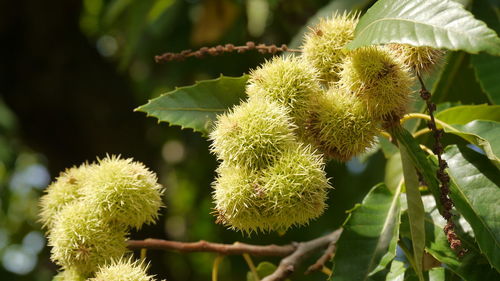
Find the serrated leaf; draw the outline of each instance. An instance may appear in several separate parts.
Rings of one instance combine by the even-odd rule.
[[[401,186],[393,193],[383,184],[379,184],[372,188],[358,207],[353,209],[350,214],[348,219],[344,225],[344,230],[337,244],[337,250],[334,260],[334,267],[333,274],[330,280],[338,281],[343,280],[355,281],[360,280],[368,280],[370,276],[385,268],[389,264],[396,254],[396,246],[399,234],[399,229],[401,209],[400,198]]]
[[[167,122],[173,125],[177,125],[183,128],[190,128],[205,135],[207,135],[211,126],[216,119],[217,115],[223,113],[231,107],[237,104],[246,97],[245,92],[245,86],[248,76],[245,75],[240,77],[227,77],[221,76],[220,78],[198,82],[193,86],[182,87],[151,100],[146,104],[136,109],[136,111],[146,112],[148,116],[152,116],[158,118],[159,122]]]
[[[466,147],[461,147],[454,145],[448,147],[443,155],[449,166],[448,172],[451,178],[450,196],[453,201],[456,208],[470,224],[474,232],[475,238],[481,251],[487,258],[491,265],[500,271],[500,222],[498,214],[500,214],[500,189],[498,185],[500,182],[500,174],[497,169],[485,156]]]
[[[378,0],[361,19],[355,30],[355,39],[346,46],[350,49],[374,44],[397,43],[403,43],[418,46],[427,46],[452,50],[461,50],[475,54],[483,51],[493,55],[500,55],[500,39],[493,30],[489,29],[484,22],[478,20],[460,4],[449,0]]]
[[[438,127],[442,127],[448,133],[454,134],[479,147],[484,151],[487,156],[496,166],[500,168],[500,138],[498,137],[500,134],[500,122],[476,120],[463,125],[457,125],[453,124],[451,125],[439,124]]]
[[[463,125],[475,120],[479,119],[484,120],[488,120],[500,122],[500,106],[495,106],[483,104],[484,105],[463,105],[451,107],[442,111],[438,112],[435,116],[439,120],[449,124],[461,124]]]
[[[414,165],[411,160],[407,147],[400,145],[401,161],[402,163],[404,179],[406,190],[408,209],[408,214],[410,226],[411,238],[413,247],[414,263],[415,268],[414,269],[420,281],[424,281],[423,272],[423,267],[422,262],[424,253],[425,243],[424,207],[419,189],[419,182]]]

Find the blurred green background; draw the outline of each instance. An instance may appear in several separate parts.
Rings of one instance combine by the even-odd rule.
[[[292,230],[282,236],[275,234],[259,234],[247,237],[215,224],[210,196],[216,160],[208,151],[208,141],[192,131],[169,126],[132,110],[150,99],[180,86],[189,85],[198,80],[215,78],[220,75],[239,76],[271,57],[252,52],[161,64],[154,64],[153,55],[227,43],[242,45],[249,40],[267,44],[300,43],[300,37],[293,39],[312,16],[323,8],[323,14],[338,9],[365,8],[373,1],[281,0],[33,0],[16,1],[1,0],[0,6],[0,280],[50,280],[58,268],[49,259],[49,249],[37,219],[37,201],[46,186],[65,168],[109,154],[120,154],[143,162],[158,174],[161,182],[167,187],[165,199],[166,205],[159,222],[131,235],[134,240],[150,237],[186,241],[206,240],[227,243],[238,241],[260,244],[274,243],[281,244],[311,239],[336,229],[346,217],[345,212],[361,200],[371,186],[383,180],[384,157],[380,151],[364,163],[356,159],[346,164],[329,163],[327,169],[335,189],[330,192],[329,208],[322,217],[308,226]],[[148,250],[148,258],[151,262],[150,272],[170,281],[195,280],[209,280],[214,254],[204,253],[183,254]],[[223,260],[219,280],[245,280],[248,269],[242,256],[231,256]],[[298,272],[292,280],[325,280],[325,274],[317,273],[305,276]],[[313,256],[302,265],[306,267],[319,256]],[[277,259],[254,259],[255,263],[267,260],[277,263]]]

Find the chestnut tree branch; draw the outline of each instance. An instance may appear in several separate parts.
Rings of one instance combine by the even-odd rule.
[[[239,242],[232,244],[225,244],[209,242],[203,240],[196,242],[183,242],[149,238],[144,240],[128,240],[128,248],[132,250],[139,249],[152,249],[185,252],[212,252],[224,255],[236,255],[249,254],[255,256],[269,256],[284,257],[274,273],[261,280],[264,281],[276,281],[283,280],[293,273],[298,265],[310,254],[319,249],[328,247],[336,243],[343,229],[339,229],[331,233],[314,239],[309,241],[297,243],[296,242],[286,245],[253,245]],[[315,264],[322,262],[321,267],[331,256],[326,257],[322,256]]]
[[[155,56],[155,61],[158,63],[163,63],[171,61],[181,61],[187,58],[191,57],[202,58],[206,56],[216,56],[220,55],[224,53],[230,53],[232,52],[243,53],[247,51],[255,50],[263,54],[274,54],[278,52],[302,52],[298,49],[290,49],[284,44],[280,46],[273,45],[257,44],[249,40],[244,46],[236,46],[232,44],[220,45],[213,47],[203,47],[198,50],[194,51],[190,50],[185,50],[179,53],[171,53],[171,52],[160,55]]]
[[[332,243],[336,243],[342,233],[342,229],[339,229],[325,236],[320,237],[310,241],[298,243],[296,249],[293,253],[281,260],[281,261],[277,269],[272,274],[265,277],[260,281],[276,281],[283,280],[290,276],[295,270],[300,263],[311,253]]]
[[[309,266],[305,273],[306,274],[321,270],[326,263],[332,259],[336,250],[336,244],[335,242],[331,242],[328,247],[324,252],[322,256],[313,264]]]
[[[167,250],[183,252],[212,252],[227,255],[240,255],[247,253],[256,256],[274,256],[283,257],[293,253],[296,249],[296,244],[282,245],[254,245],[243,243],[227,244],[215,243],[202,240],[197,242],[183,242],[148,238],[144,240],[128,240],[128,249],[140,249],[145,248],[150,249]]]

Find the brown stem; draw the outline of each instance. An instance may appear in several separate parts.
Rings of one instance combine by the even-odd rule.
[[[132,250],[139,249],[151,249],[168,250],[184,252],[213,252],[225,255],[233,255],[250,254],[256,256],[273,256],[284,257],[275,272],[261,280],[264,281],[276,281],[283,280],[293,273],[303,259],[313,252],[321,248],[329,246],[329,250],[331,245],[335,244],[340,236],[342,229],[339,229],[329,234],[306,242],[294,243],[286,245],[254,245],[242,243],[226,244],[208,242],[203,240],[196,242],[181,242],[157,239],[131,240],[128,241],[128,248]],[[332,256],[326,257],[324,255],[317,263],[323,259],[321,267]]]
[[[321,270],[326,263],[332,259],[336,250],[336,243],[332,242],[324,252],[322,256],[313,264],[309,266],[305,273],[305,274],[309,274],[313,272]]]
[[[283,280],[290,276],[294,272],[296,268],[302,261],[306,257],[311,253],[323,247],[332,243],[336,243],[342,233],[342,229],[339,229],[325,236],[317,238],[313,240],[305,242],[298,243],[295,251],[284,259],[282,259],[278,267],[272,274],[265,277],[260,281],[276,281]]]
[[[225,255],[240,255],[246,253],[256,256],[276,256],[283,257],[292,253],[296,250],[297,246],[293,244],[279,246],[274,244],[268,245],[253,245],[242,243],[228,244],[214,243],[201,240],[197,242],[182,242],[148,238],[144,240],[128,240],[128,249],[141,249],[145,248],[147,249],[170,250],[182,252],[213,252]]]
[[[216,56],[225,53],[229,53],[233,52],[242,53],[252,50],[256,50],[263,54],[274,54],[278,52],[302,52],[298,49],[290,49],[284,44],[279,47],[273,44],[273,45],[258,44],[258,45],[251,41],[249,41],[243,46],[235,46],[232,44],[219,45],[214,47],[203,47],[198,50],[194,51],[190,50],[185,50],[179,53],[170,53],[170,52],[155,56],[155,61],[158,63],[163,63],[171,61],[181,61],[187,58],[191,57],[202,58],[206,56]]]
[[[441,138],[443,134],[443,130],[437,128],[434,116],[434,112],[436,109],[436,105],[431,100],[431,94],[427,89],[420,75],[416,74],[421,85],[420,96],[426,103],[427,108],[431,120],[428,123],[428,128],[432,131],[435,141],[435,145],[433,150],[438,159],[438,163],[439,167],[437,173],[437,177],[440,182],[440,200],[443,207],[442,215],[446,220],[447,222],[444,228],[444,232],[446,233],[447,239],[452,249],[457,251],[458,256],[463,256],[467,250],[462,247],[462,243],[455,231],[455,225],[453,221],[452,209],[454,204],[449,195],[450,191],[449,186],[450,178],[445,170],[448,166],[447,162],[442,158],[443,148],[441,142]]]

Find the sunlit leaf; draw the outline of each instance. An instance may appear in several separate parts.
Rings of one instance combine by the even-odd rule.
[[[401,261],[395,260],[393,260],[391,264],[390,270],[386,277],[386,281],[404,281],[404,275],[406,270],[405,263]]]
[[[463,125],[450,125],[442,124],[445,132],[459,136],[471,143],[481,148],[487,156],[496,166],[500,168],[500,138],[497,137],[500,135],[500,122],[476,120]]]
[[[352,210],[344,225],[344,230],[338,242],[338,248],[334,260],[334,265],[333,274],[330,280],[338,281],[343,280],[355,281],[360,280],[368,280],[370,276],[385,268],[395,256],[396,252],[396,247],[399,234],[400,215],[401,211],[400,200],[401,185],[393,194],[383,183],[376,186],[367,194],[362,203]]]
[[[205,135],[208,133],[217,115],[222,113],[245,98],[245,85],[247,80],[247,76],[235,77],[227,77],[221,76],[220,78],[198,82],[193,86],[182,87],[149,101],[148,103],[136,109],[136,111],[144,112],[151,116],[158,118],[159,122],[167,122],[173,125],[177,125],[183,128],[190,128]]]
[[[352,49],[373,44],[396,43],[404,43],[416,46],[428,46],[453,50],[461,50],[475,54],[483,51],[495,55],[500,55],[500,39],[493,30],[487,27],[485,23],[478,20],[460,4],[447,0],[378,0],[361,19],[355,31],[355,38],[347,47]]]
[[[436,118],[446,123],[451,124],[460,124],[464,125],[472,121],[479,119],[484,120],[488,120],[500,122],[500,106],[495,106],[483,104],[484,105],[462,105],[448,108],[439,112],[435,116]]]

